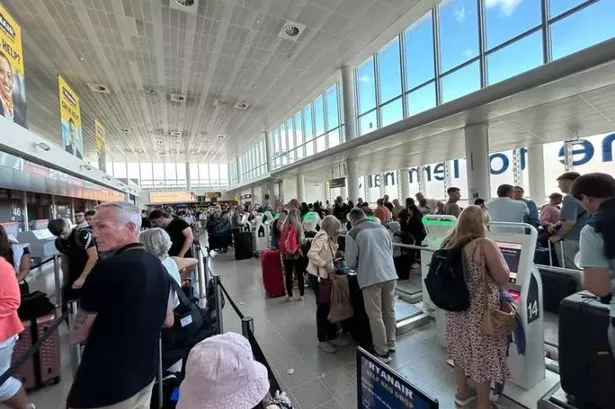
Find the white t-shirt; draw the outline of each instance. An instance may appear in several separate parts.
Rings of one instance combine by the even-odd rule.
[[[165,259],[161,261],[168,273],[179,285],[181,288],[181,278],[178,267],[174,260],[170,256]],[[179,304],[179,299],[177,294],[173,293],[172,305],[175,309]]]

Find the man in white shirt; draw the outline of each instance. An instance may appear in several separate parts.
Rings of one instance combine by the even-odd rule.
[[[498,198],[493,199],[486,203],[486,208],[488,209],[490,216],[490,220],[496,222],[521,223],[525,222],[529,214],[529,210],[525,202],[513,200],[514,190],[514,186],[507,184],[503,184],[498,187],[497,192]]]

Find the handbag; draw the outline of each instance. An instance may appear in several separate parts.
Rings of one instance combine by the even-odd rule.
[[[510,302],[500,299],[500,309],[489,307],[488,298],[489,286],[487,281],[489,278],[485,267],[484,248],[481,243],[481,253],[482,279],[484,288],[483,299],[486,310],[483,316],[481,327],[482,332],[487,335],[502,338],[515,330],[517,323],[515,318],[516,312],[514,305]]]
[[[179,304],[174,310],[174,320],[173,327],[162,330],[162,337],[165,344],[175,344],[189,342],[200,330],[204,324],[203,314],[200,308],[188,298],[177,282],[171,278],[171,289],[176,293],[179,300]]]
[[[319,278],[319,290],[318,299],[319,303],[324,304],[330,304],[332,297],[332,280],[330,277],[326,279],[322,278]]]
[[[330,311],[328,315],[328,320],[333,323],[334,323],[346,320],[353,316],[353,309],[351,304],[348,277],[347,275],[335,275],[331,281],[332,283],[331,300]]]

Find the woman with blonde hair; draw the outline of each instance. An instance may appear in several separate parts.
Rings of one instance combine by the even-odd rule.
[[[334,261],[338,246],[337,242],[341,226],[340,222],[334,215],[328,215],[321,221],[321,229],[316,235],[313,240],[307,255],[309,261],[307,269],[309,276],[309,282],[315,293],[317,306],[316,314],[317,334],[319,343],[318,347],[325,352],[332,353],[336,351],[335,346],[344,346],[349,345],[347,341],[343,339],[337,338],[337,329],[336,325],[328,320],[328,316],[330,311],[330,297],[325,294],[321,294],[321,285],[331,284],[325,282],[330,279],[329,275],[335,273]]]
[[[508,346],[506,338],[487,335],[482,331],[483,316],[488,309],[500,309],[500,286],[508,281],[510,272],[505,260],[494,241],[487,236],[488,215],[479,206],[471,205],[462,211],[456,225],[444,240],[443,247],[462,247],[467,286],[470,296],[470,306],[465,312],[446,312],[446,329],[447,351],[455,366],[457,387],[455,402],[460,406],[466,406],[477,398],[477,409],[491,409],[490,392],[491,381],[502,384],[509,375],[507,363],[507,352]],[[476,393],[469,388],[468,378],[476,384]]]
[[[302,227],[300,214],[298,208],[290,208],[287,215],[280,228],[279,248],[282,254],[285,277],[285,282],[287,293],[287,301],[291,301],[293,297],[293,272],[295,273],[299,289],[300,296],[300,300],[303,300],[304,294],[304,271],[300,271],[301,245],[304,239],[304,235]]]

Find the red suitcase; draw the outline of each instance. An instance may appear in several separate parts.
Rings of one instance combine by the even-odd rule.
[[[30,321],[23,321],[24,329],[19,335],[19,338],[14,348],[12,356],[12,364],[14,364],[17,357],[22,356],[32,345],[32,330]],[[31,358],[22,365],[15,375],[23,384],[26,390],[31,390],[37,386],[37,383],[34,360],[35,359]]]
[[[43,385],[59,383],[61,373],[61,360],[60,343],[59,328],[42,344],[39,352],[40,368],[40,380]],[[41,337],[53,323],[55,319],[55,313],[37,318],[37,340]]]
[[[271,297],[277,297],[285,295],[282,261],[281,258],[281,254],[279,250],[271,249],[266,249],[260,253],[263,282],[267,294]]]

